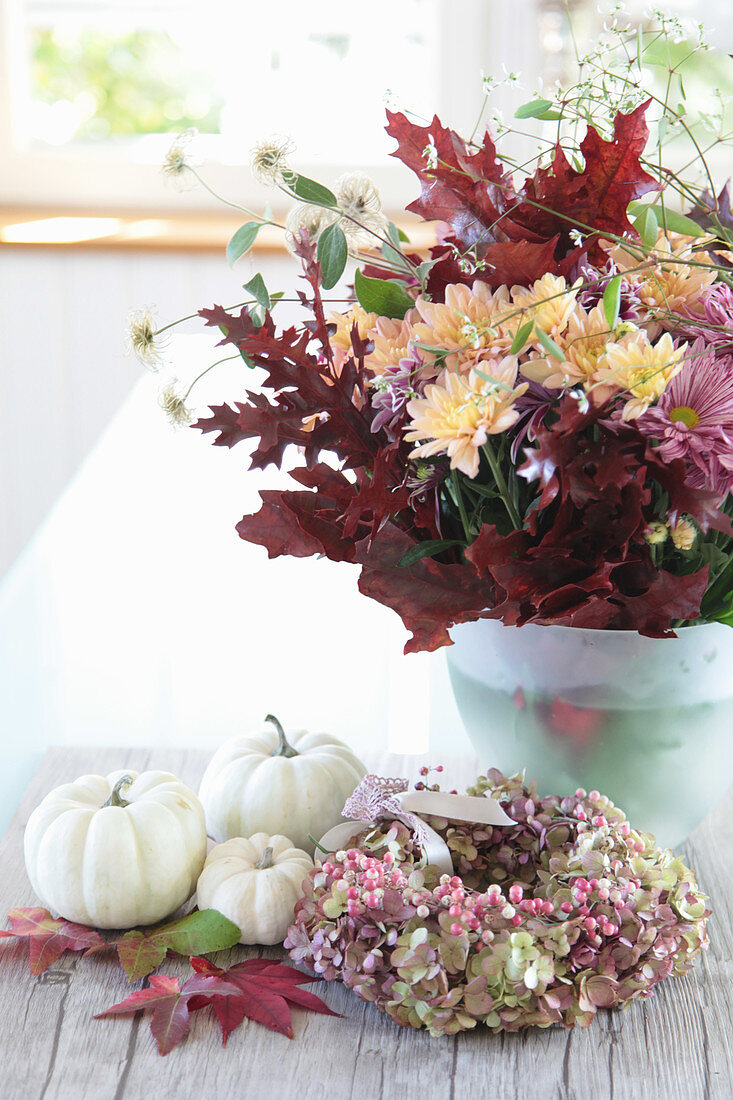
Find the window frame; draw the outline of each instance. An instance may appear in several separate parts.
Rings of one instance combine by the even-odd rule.
[[[142,142],[95,148],[70,145],[56,148],[22,147],[13,131],[13,120],[17,115],[17,97],[23,85],[23,0],[0,0],[0,197],[0,206],[78,209],[91,207],[97,211],[174,210],[209,211],[221,207],[201,186],[179,191],[163,178],[158,169],[171,138],[161,137],[158,160],[140,160]],[[502,67],[529,70],[529,85],[538,69],[539,49],[517,34],[518,7],[522,13],[521,23],[539,11],[542,0],[514,0],[513,5],[482,0],[461,0],[460,17],[453,4],[439,4],[439,32],[443,55],[434,109],[446,123],[471,131],[482,100],[481,73],[502,74]],[[252,179],[247,166],[249,151],[244,151],[240,163],[231,163],[206,155],[206,148],[222,140],[202,134],[197,140],[197,158],[204,163],[207,183],[222,196],[234,196],[244,205],[259,208],[269,199],[276,210],[287,206],[287,199],[274,196]],[[414,196],[414,180],[404,165],[388,158],[393,143],[385,136],[383,163],[364,165],[380,189],[385,209],[393,214]],[[329,182],[354,165],[333,161],[316,165],[298,158],[298,170]]]

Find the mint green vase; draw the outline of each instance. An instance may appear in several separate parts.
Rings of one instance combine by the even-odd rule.
[[[651,639],[630,631],[606,631],[553,626],[509,627],[491,619],[454,626],[447,659],[457,706],[482,766],[509,772],[525,770],[527,779],[536,778],[540,794],[567,794],[579,787],[600,790],[626,812],[633,826],[655,834],[660,844],[672,847],[682,842],[711,810],[733,780],[733,628],[714,623],[682,628],[677,638]]]

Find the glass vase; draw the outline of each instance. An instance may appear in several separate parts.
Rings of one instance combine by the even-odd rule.
[[[491,619],[454,626],[447,661],[457,705],[470,739],[484,767],[496,766],[506,773],[526,770],[527,779],[537,779],[539,793],[569,794],[577,788],[598,789],[624,810],[635,827],[654,833],[660,843],[671,847],[679,844],[708,813],[730,784],[733,758],[733,629],[720,624],[704,624],[681,629],[676,638],[649,638],[630,631],[606,631],[555,626],[507,626]]]

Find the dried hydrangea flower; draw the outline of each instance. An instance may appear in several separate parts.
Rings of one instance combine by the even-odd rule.
[[[193,412],[185,405],[185,396],[178,391],[178,379],[174,378],[162,389],[159,399],[160,406],[166,414],[172,426],[177,428],[190,425],[193,419]]]
[[[290,171],[288,158],[295,148],[294,144],[289,137],[274,136],[256,143],[251,155],[251,169],[254,176],[257,181],[267,186],[278,186],[282,184],[285,174]]]
[[[162,353],[163,345],[161,337],[157,330],[153,310],[149,307],[144,307],[131,311],[128,317],[126,347],[128,353],[132,353],[143,365],[156,372],[165,360]]]
[[[599,1008],[623,1005],[651,994],[662,979],[686,973],[707,941],[705,923],[709,913],[691,870],[669,850],[658,848],[652,836],[633,829],[621,811],[598,791],[577,790],[573,796],[541,796],[519,776],[505,777],[494,768],[467,793],[496,798],[516,824],[511,829],[430,817],[427,822],[443,837],[451,852],[455,873],[451,876],[426,866],[413,836],[402,822],[386,820],[352,840],[353,848],[326,856],[307,876],[285,944],[295,962],[306,964],[327,980],[338,979],[404,1026],[426,1028],[433,1036],[451,1034],[483,1024],[495,1031],[517,1031],[528,1026],[588,1026]]]

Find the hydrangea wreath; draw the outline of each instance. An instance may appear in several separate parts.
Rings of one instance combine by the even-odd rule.
[[[451,1034],[483,1023],[495,1031],[556,1024],[589,1026],[598,1007],[618,1006],[652,994],[658,981],[687,973],[700,949],[707,946],[705,897],[699,893],[693,872],[669,850],[657,847],[653,836],[634,830],[621,810],[598,792],[579,789],[572,797],[538,797],[534,783],[525,788],[521,775],[507,778],[493,768],[467,793],[495,797],[517,824],[512,828],[425,818],[449,846],[456,873],[452,878],[425,865],[408,829],[400,821],[384,822],[360,834],[353,847],[330,856],[309,874],[285,943],[294,961],[306,963],[327,980],[339,979],[402,1025],[427,1028],[432,1035]]]

